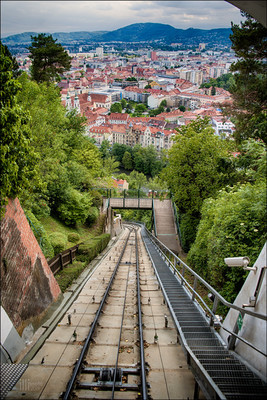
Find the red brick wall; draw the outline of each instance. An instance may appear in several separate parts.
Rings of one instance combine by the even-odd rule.
[[[38,243],[32,231],[18,199],[8,201],[5,215],[1,222],[1,299],[2,305],[6,311],[14,325],[17,329],[26,320],[33,320],[46,310],[58,297],[61,292],[59,287],[50,269]]]

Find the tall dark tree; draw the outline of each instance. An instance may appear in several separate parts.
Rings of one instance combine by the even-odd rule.
[[[33,79],[39,82],[51,82],[60,80],[60,75],[65,71],[69,70],[71,66],[71,58],[61,45],[53,39],[52,35],[47,35],[42,33],[37,36],[31,36],[32,42],[31,46],[29,46],[30,56],[29,56],[32,61],[31,74]]]
[[[11,68],[13,75],[14,78],[17,78],[21,73],[20,69],[19,71],[19,66],[15,56],[12,56],[11,52],[10,51],[6,45],[1,44],[1,53],[2,53],[10,59],[11,63]]]
[[[232,33],[230,36],[232,43],[232,47],[238,59],[231,67],[231,71],[235,73],[235,83],[232,89],[234,104],[225,108],[225,113],[234,117],[236,128],[235,136],[238,142],[250,138],[262,139],[266,144],[266,130],[267,126],[266,117],[267,95],[266,89],[267,85],[267,69],[266,65],[267,51],[267,29],[249,15],[245,13],[240,13],[247,18],[240,26],[232,23]]]
[[[13,59],[6,47],[0,41],[0,123],[1,132],[0,139],[0,156],[1,170],[0,193],[0,216],[2,217],[5,212],[5,208],[8,198],[15,198],[26,188],[30,186],[31,180],[36,175],[36,169],[37,157],[31,145],[32,139],[32,133],[27,125],[29,118],[28,114],[23,108],[18,105],[16,97],[21,88],[20,82],[13,77],[16,70]]]

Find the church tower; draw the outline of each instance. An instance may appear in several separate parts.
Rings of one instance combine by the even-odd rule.
[[[79,114],[80,112],[80,104],[79,99],[77,94],[75,95],[74,104],[74,109],[76,109]]]
[[[70,111],[72,107],[71,106],[71,100],[69,92],[67,93],[66,102],[66,107],[68,111]]]

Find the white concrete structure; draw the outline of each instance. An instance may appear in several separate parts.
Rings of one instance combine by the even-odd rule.
[[[1,305],[1,339],[0,356],[0,360],[1,364],[4,363],[10,363],[14,361],[19,353],[23,350],[25,344],[23,340],[19,335],[12,323],[8,315]]]
[[[255,307],[247,307],[243,308],[260,314],[267,315],[266,298],[266,243],[254,265],[258,268],[255,272],[251,270],[240,292],[233,303],[242,308],[244,304],[250,304],[249,298],[254,295],[262,272],[264,274],[261,286],[259,288],[258,294]],[[267,337],[266,333],[266,321],[254,317],[246,314],[243,319],[243,323],[238,335],[252,344],[261,351],[266,354]],[[266,356],[263,355],[237,339],[235,349],[236,353],[238,354],[257,370],[264,380],[266,380],[267,367],[266,362]],[[239,311],[231,309],[228,313],[223,323],[223,327],[232,331],[239,315]],[[220,333],[226,344],[228,340],[229,333],[222,329],[221,328]],[[237,256],[246,256],[246,254],[241,254]]]

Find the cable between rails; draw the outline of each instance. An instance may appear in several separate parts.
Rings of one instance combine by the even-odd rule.
[[[118,260],[106,290],[99,307],[97,311],[94,319],[82,350],[74,368],[73,373],[68,383],[67,388],[63,396],[63,400],[68,400],[71,393],[73,389],[75,381],[82,367],[82,363],[86,353],[87,353],[89,345],[97,323],[99,317],[105,302],[111,286],[124,253],[131,233],[130,231],[126,240],[120,256]]]

